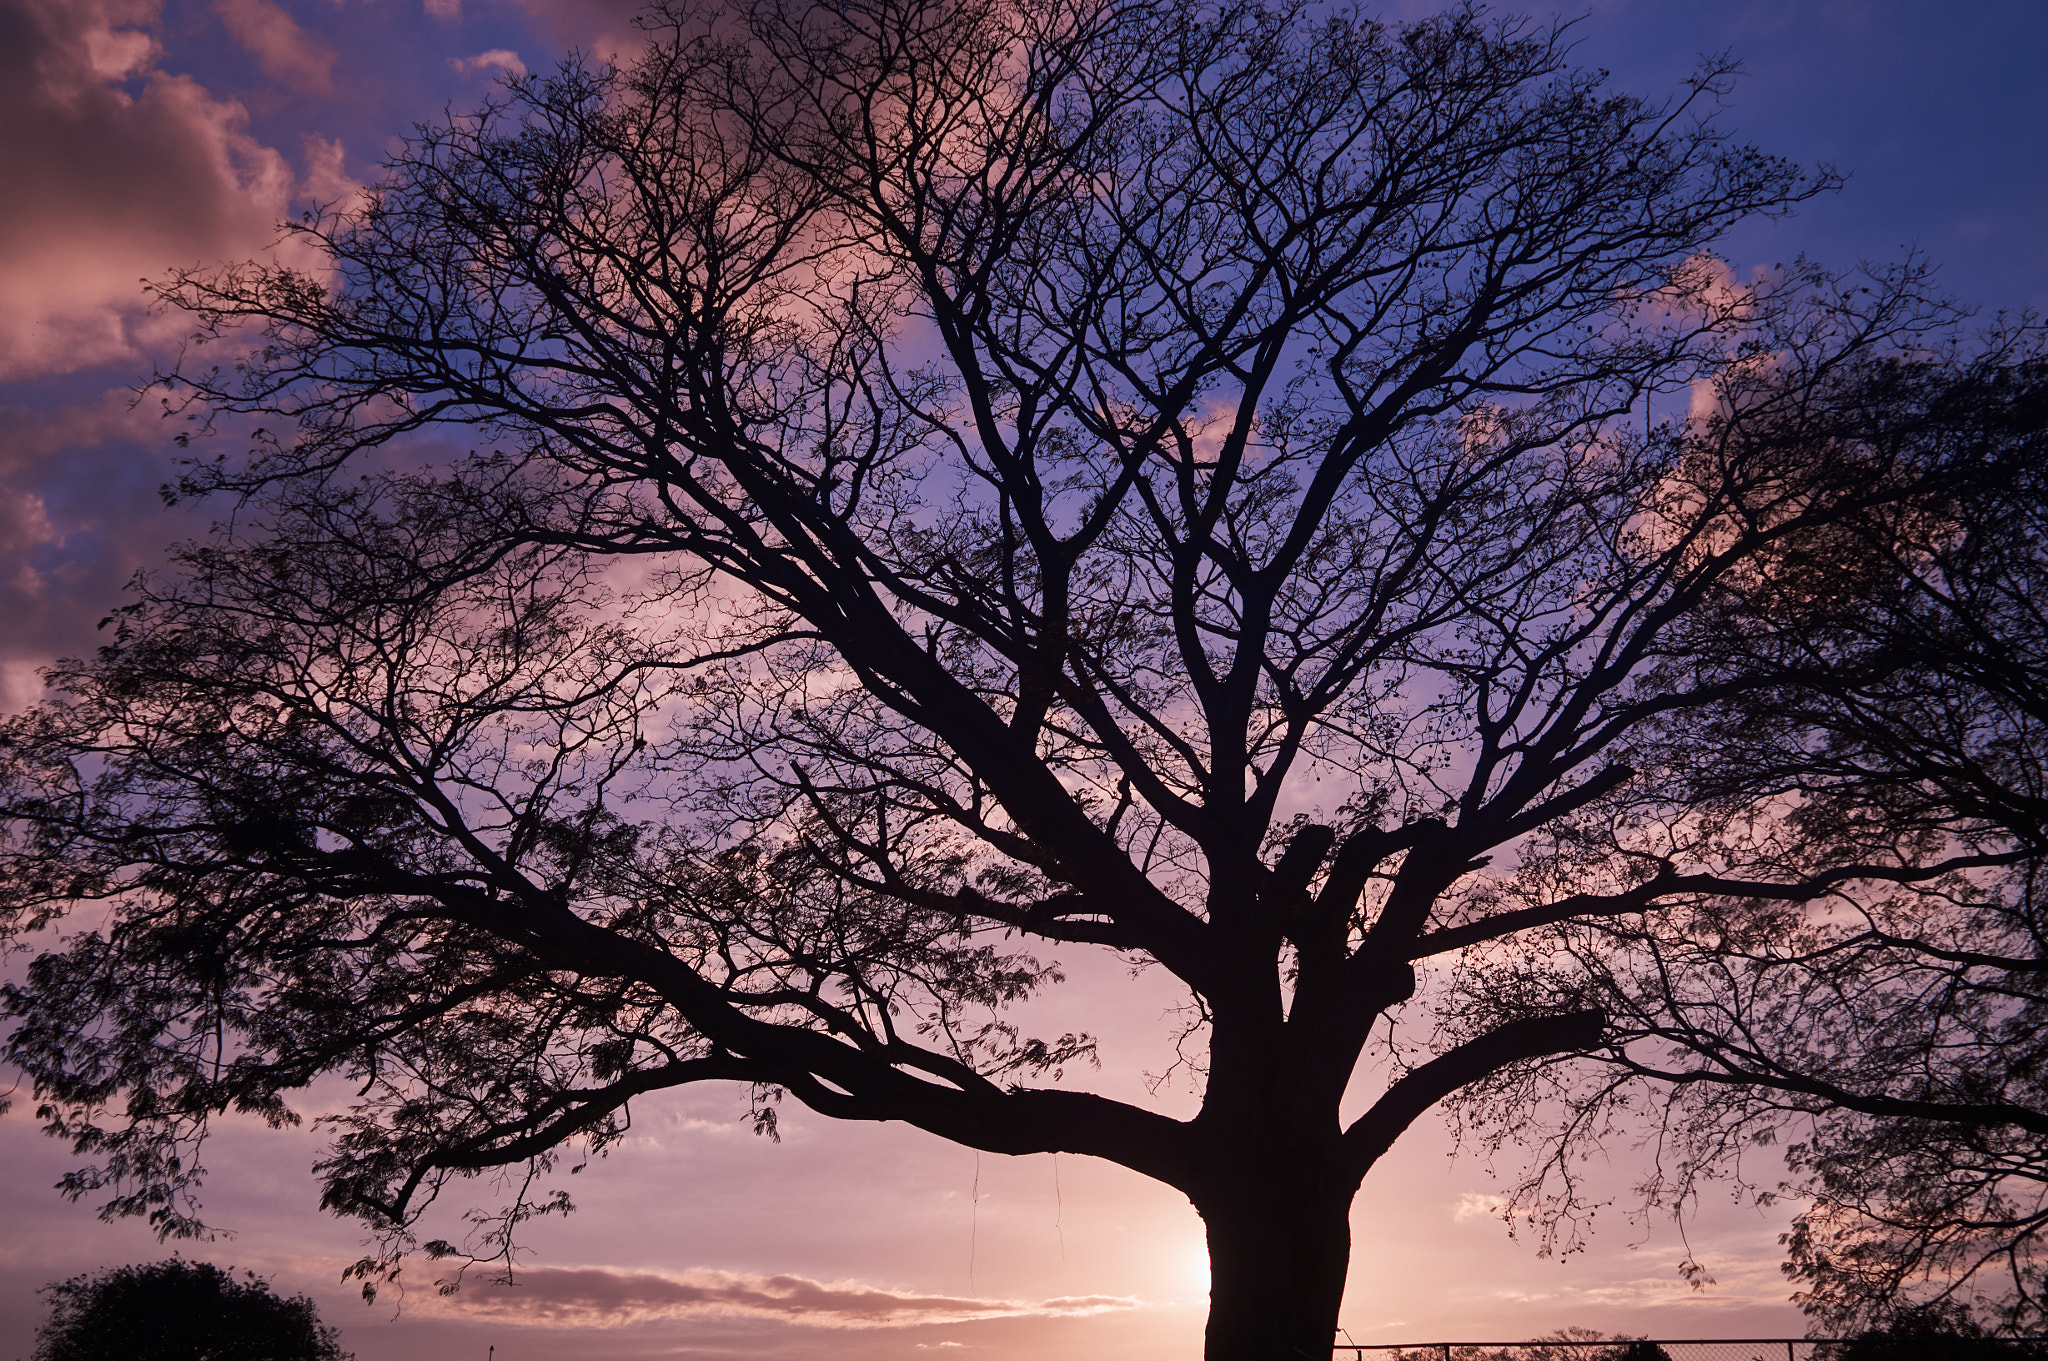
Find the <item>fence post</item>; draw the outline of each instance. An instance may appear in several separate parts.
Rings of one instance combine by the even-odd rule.
[[[1795,1344],[1793,1340],[1786,1340],[1787,1356],[1787,1361],[1797,1361],[1795,1350]]]
[[[1446,1342],[1442,1344],[1443,1350],[1444,1361],[1452,1361],[1451,1343]]]

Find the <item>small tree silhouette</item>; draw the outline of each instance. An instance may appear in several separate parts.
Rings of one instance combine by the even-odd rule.
[[[2048,1356],[2048,1347],[2034,1340],[1997,1338],[1985,1335],[1981,1326],[1961,1306],[1899,1311],[1886,1326],[1867,1330],[1832,1351],[1835,1361],[2037,1361]]]
[[[38,1292],[51,1303],[51,1316],[39,1331],[34,1361],[354,1361],[339,1347],[335,1330],[322,1324],[312,1301],[303,1295],[281,1300],[264,1280],[249,1271],[237,1282],[230,1269],[174,1258],[153,1263],[128,1265],[52,1283]]]
[[[1612,1354],[1613,1361],[1672,1361],[1670,1355],[1663,1347],[1652,1341],[1638,1339],[1630,1341]]]

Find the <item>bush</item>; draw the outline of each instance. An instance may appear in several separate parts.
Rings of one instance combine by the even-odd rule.
[[[248,1272],[237,1282],[229,1269],[175,1258],[153,1263],[128,1265],[49,1284],[40,1293],[51,1305],[50,1317],[38,1332],[34,1361],[354,1361],[339,1349],[335,1330],[321,1324],[314,1303],[303,1295],[280,1300],[265,1281]]]
[[[1884,1328],[1868,1330],[1833,1351],[1833,1361],[2048,1361],[2048,1347],[2036,1342],[1986,1337],[1975,1323],[1965,1317],[1904,1314]]]

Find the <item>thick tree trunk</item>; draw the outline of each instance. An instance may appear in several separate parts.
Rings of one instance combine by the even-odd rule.
[[[1195,1199],[1207,1230],[1212,1284],[1205,1350],[1205,1361],[1329,1361],[1347,1272],[1350,1243],[1348,1212],[1354,1186],[1338,1186],[1301,1168],[1252,1172]]]

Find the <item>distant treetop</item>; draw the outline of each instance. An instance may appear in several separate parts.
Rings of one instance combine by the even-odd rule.
[[[338,1344],[336,1329],[322,1325],[313,1302],[303,1295],[281,1300],[253,1271],[236,1281],[232,1269],[174,1258],[158,1262],[120,1266],[50,1284],[39,1293],[51,1303],[51,1316],[38,1332],[34,1361],[354,1361]]]

